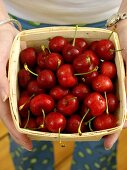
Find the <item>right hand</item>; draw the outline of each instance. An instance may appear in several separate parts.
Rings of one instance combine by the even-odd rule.
[[[9,55],[12,43],[14,38],[18,32],[18,30],[12,25],[8,23],[0,26],[0,119],[1,119],[8,130],[10,134],[17,144],[21,145],[23,147],[28,150],[32,150],[32,143],[30,139],[24,134],[20,134],[22,133],[18,132],[14,125],[11,114],[9,106],[8,98],[9,96],[9,85],[8,80],[6,74],[6,67],[9,57]]]

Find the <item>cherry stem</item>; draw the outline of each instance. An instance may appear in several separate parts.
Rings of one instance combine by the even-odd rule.
[[[26,102],[19,107],[19,110],[22,110],[24,107],[29,101],[31,99],[36,95],[34,93]]]
[[[68,101],[72,100],[77,99],[77,97],[73,97],[71,98],[66,100],[65,103],[66,104],[68,104]]]
[[[89,123],[89,128],[92,133],[93,130],[91,126],[91,124],[92,120],[96,117],[94,117],[90,119],[88,123]]]
[[[30,117],[30,111],[28,109],[28,116],[27,121],[24,127],[26,130]]]
[[[61,64],[61,60],[59,59],[58,58],[57,69],[59,68]]]
[[[119,50],[110,49],[110,52],[117,52],[125,50],[123,49],[117,49]]]
[[[37,76],[39,75],[35,73],[29,69],[26,63],[24,65],[25,70],[36,76]]]
[[[62,143],[60,133],[61,128],[59,128],[58,136],[59,142],[61,146],[61,147],[65,147],[65,145],[66,144]]]
[[[86,57],[86,62],[90,64],[91,64],[91,60],[89,56]]]
[[[98,70],[98,66],[96,66],[93,70],[83,73],[79,73],[73,74],[76,76],[89,74]]]
[[[43,123],[38,127],[40,128],[44,128],[45,118],[45,114],[44,109],[42,109],[43,119]]]
[[[75,41],[77,32],[78,26],[79,25],[76,25],[74,37],[73,41],[72,46],[75,46]]]
[[[48,47],[44,48],[46,47],[43,45],[41,45],[41,47],[42,51],[46,54],[45,50],[47,48],[49,52],[50,53],[51,53],[50,49]]]
[[[81,130],[81,126],[83,122],[83,121],[90,110],[91,109],[88,109],[81,120],[78,128],[78,133],[80,137],[82,134]]]
[[[107,95],[105,91],[104,93],[106,102],[106,113],[109,114],[108,105]]]
[[[90,131],[93,131],[91,127],[91,124],[92,120],[96,117],[92,117],[91,119],[86,122],[85,123],[86,126],[88,123]]]
[[[109,41],[111,37],[114,32],[114,31],[113,29],[110,35],[109,35],[108,39]]]
[[[43,45],[41,45],[41,49],[44,53],[45,51],[45,46]]]

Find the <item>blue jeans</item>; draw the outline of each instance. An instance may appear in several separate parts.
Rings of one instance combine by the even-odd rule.
[[[99,140],[101,141],[93,142],[76,142],[73,154],[73,159],[72,163],[71,170],[116,170],[116,143],[111,150],[107,151],[104,149],[103,144],[103,139]],[[54,160],[53,147],[52,142],[46,141],[33,141],[33,151],[31,152],[25,150],[18,145],[11,139],[10,145],[10,149],[16,170],[54,170]],[[19,18],[12,16],[15,18],[19,20],[23,27],[23,29],[39,28],[42,27],[57,26],[48,24],[31,22],[32,21],[26,21]],[[105,21],[97,23],[86,25],[84,26],[95,27],[104,28],[105,26]]]

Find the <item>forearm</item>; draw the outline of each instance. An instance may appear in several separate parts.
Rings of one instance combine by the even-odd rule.
[[[122,0],[120,7],[118,11],[120,13],[127,13],[127,0]]]
[[[5,7],[3,0],[0,0],[0,20],[2,20],[6,18],[9,18],[8,13]]]

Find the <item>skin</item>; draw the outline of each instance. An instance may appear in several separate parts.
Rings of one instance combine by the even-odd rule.
[[[9,107],[8,99],[9,95],[9,89],[8,80],[6,76],[6,67],[7,61],[9,57],[9,52],[14,38],[18,32],[14,27],[13,24],[8,24],[10,23],[0,26],[0,42],[3,42],[1,43],[0,44],[0,75],[1,73],[0,80],[0,108],[1,106],[0,113],[0,118],[3,122],[7,128],[9,132],[12,137],[16,142],[17,143],[22,146],[26,149],[28,150],[32,150],[32,144],[31,140],[27,137],[27,135],[22,134],[17,131],[13,123]],[[127,18],[126,20],[120,21],[117,25],[117,26],[116,30],[119,35],[121,47],[122,50],[123,48],[126,49],[122,51],[124,60],[127,68],[127,38],[126,40],[127,32],[127,28],[126,30],[127,24]],[[104,145],[105,149],[110,149],[119,137],[120,133],[116,133],[105,137],[104,140]],[[3,1],[1,0],[0,3],[0,20],[3,20],[9,17],[4,5]],[[120,7],[119,12],[127,12],[127,1],[125,0],[123,0]],[[124,125],[124,128],[127,127],[127,120]],[[126,84],[126,90],[127,88],[127,83]],[[127,78],[126,77],[126,82],[127,82]]]

